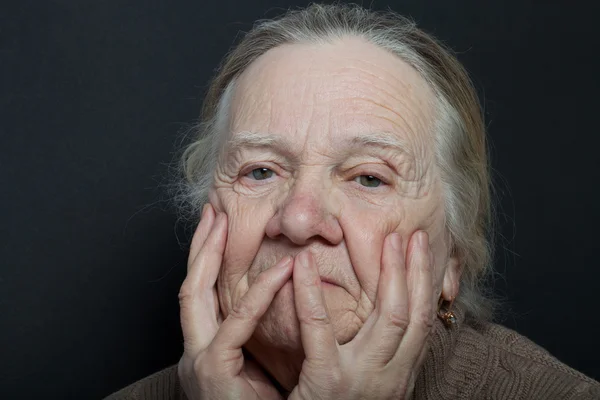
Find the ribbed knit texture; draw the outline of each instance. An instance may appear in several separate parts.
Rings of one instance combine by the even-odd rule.
[[[600,400],[600,384],[560,362],[546,351],[518,333],[496,324],[484,323],[466,323],[464,316],[460,310],[456,310],[458,321],[456,328],[448,329],[438,321],[430,339],[431,345],[427,358],[419,374],[415,387],[414,400],[449,399],[483,399],[496,400],[505,399],[552,400],[556,399],[577,400]],[[188,400],[181,389],[175,365],[143,379],[109,396],[104,400]]]

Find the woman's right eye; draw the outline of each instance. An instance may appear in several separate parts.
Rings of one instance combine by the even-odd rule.
[[[246,176],[248,176],[256,180],[263,180],[271,178],[274,174],[274,171],[268,168],[255,168]]]

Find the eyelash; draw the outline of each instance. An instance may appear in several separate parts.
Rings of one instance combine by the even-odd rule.
[[[240,177],[249,179],[254,182],[258,182],[260,183],[264,181],[268,181],[272,180],[274,176],[281,176],[277,169],[270,165],[259,164],[257,165],[251,165],[246,167],[242,169],[240,173]],[[251,176],[256,169],[267,169],[273,172],[273,176],[269,178],[263,180],[253,179]]]
[[[352,175],[349,181],[351,182],[355,182],[359,190],[367,191],[370,192],[382,190],[384,187],[389,186],[388,180],[384,178],[379,174],[365,171]],[[251,165],[241,170],[240,176],[248,179],[257,184],[264,184],[271,181],[276,176],[280,176],[276,168],[270,165],[258,164],[260,165]],[[362,176],[371,176],[377,179],[381,182],[381,186],[371,187],[363,185],[355,181]],[[256,169],[267,169],[273,172],[273,176],[265,179],[256,179],[251,176]]]
[[[355,182],[359,189],[359,190],[363,190],[371,192],[380,190],[384,189],[385,186],[389,186],[388,180],[384,178],[379,174],[374,173],[370,172],[362,172],[360,173],[354,174],[350,180],[351,182]],[[371,176],[377,179],[381,182],[381,185],[376,187],[370,187],[363,185],[355,181],[362,176]]]

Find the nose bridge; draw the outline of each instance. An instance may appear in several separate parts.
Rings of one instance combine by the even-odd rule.
[[[323,188],[316,179],[309,179],[305,176],[296,180],[289,193],[284,203],[282,211],[282,219],[287,223],[299,224],[305,228],[317,225],[323,219],[327,206],[324,202],[327,200],[322,195]]]
[[[332,200],[325,180],[313,175],[304,175],[298,177],[291,188],[288,195],[281,208],[280,232],[298,244],[303,244],[312,237],[321,236],[328,241],[334,243],[341,240],[341,230],[338,225],[332,209]]]

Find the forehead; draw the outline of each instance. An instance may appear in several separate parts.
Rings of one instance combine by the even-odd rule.
[[[358,38],[345,38],[332,43],[320,44],[297,44],[280,46],[270,50],[252,63],[240,77],[232,99],[230,132],[259,132],[272,135],[282,135],[295,140],[307,142],[332,143],[350,137],[376,132],[385,132],[407,142],[421,142],[429,140],[433,117],[434,94],[422,77],[408,64],[385,50]]]

